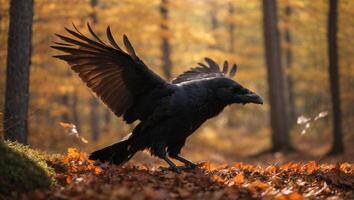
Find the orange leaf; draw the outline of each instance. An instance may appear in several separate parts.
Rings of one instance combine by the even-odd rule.
[[[66,177],[66,183],[68,184],[72,183],[73,179],[72,176],[68,175]]]
[[[289,200],[303,200],[304,199],[301,194],[300,194],[297,192],[293,192],[289,194],[288,197]]]
[[[348,173],[351,171],[353,171],[354,169],[353,165],[350,164],[346,162],[344,164],[343,162],[340,166],[340,168],[343,172]]]
[[[80,156],[79,151],[75,148],[68,148],[67,152],[68,150],[68,156],[74,158],[79,158]]]
[[[255,180],[257,181],[254,181],[251,183],[250,184],[248,187],[252,190],[257,189],[261,189],[263,190],[268,188],[269,187],[268,184],[265,183],[259,180]]]
[[[222,177],[215,175],[214,175],[210,178],[214,181],[220,183],[224,183],[224,179]]]
[[[206,162],[202,164],[202,168],[203,168],[209,171],[213,171],[217,169],[217,166],[215,164],[207,162]]]
[[[276,174],[277,168],[277,167],[273,165],[269,166],[265,169],[266,172],[274,174],[275,172]]]
[[[239,163],[235,163],[234,166],[235,168],[240,169],[242,167],[242,163],[238,162]]]
[[[302,195],[297,192],[293,192],[291,193],[286,195],[282,194],[276,197],[275,200],[302,200],[304,199]]]
[[[240,185],[244,183],[245,179],[244,175],[242,174],[244,173],[240,173],[236,175],[233,179],[233,180],[236,185]]]
[[[280,165],[280,169],[287,171],[290,170],[290,169],[293,164],[293,162],[289,162],[285,164],[281,166]]]
[[[318,169],[317,163],[314,161],[309,161],[306,167],[306,170],[308,174],[312,174],[314,171]]]
[[[275,200],[288,200],[287,196],[286,196],[282,194],[277,196],[276,196]]]
[[[59,125],[66,129],[72,129],[74,126],[75,125],[71,123],[59,122]]]
[[[103,170],[99,167],[95,167],[94,171],[96,175],[101,173],[102,171]]]

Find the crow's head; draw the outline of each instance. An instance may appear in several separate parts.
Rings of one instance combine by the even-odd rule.
[[[216,78],[213,82],[214,87],[216,96],[219,100],[227,104],[239,103],[243,104],[252,103],[259,104],[263,104],[263,99],[255,93],[244,87],[240,84],[231,79],[226,77],[221,77],[223,78]]]

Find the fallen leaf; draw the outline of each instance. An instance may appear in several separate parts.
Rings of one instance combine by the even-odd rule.
[[[243,174],[244,173],[240,173],[236,175],[233,179],[233,180],[235,184],[236,185],[240,185],[244,183],[245,182],[245,178]]]

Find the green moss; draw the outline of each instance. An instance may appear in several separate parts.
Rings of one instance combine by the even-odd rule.
[[[55,175],[54,169],[48,166],[47,162],[53,159],[53,157],[45,153],[32,149],[27,146],[14,142],[10,142],[4,141],[0,139],[0,194],[6,195],[38,189],[44,188],[48,188],[51,184],[55,183],[54,175]]]

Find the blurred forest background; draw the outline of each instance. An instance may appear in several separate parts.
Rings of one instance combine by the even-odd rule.
[[[333,101],[331,95],[336,87],[331,87],[329,68],[329,45],[328,41],[329,7],[329,0],[278,0],[276,8],[257,0],[231,0],[227,1],[207,0],[149,0],[35,0],[33,6],[32,38],[29,89],[28,126],[27,143],[33,147],[52,152],[64,152],[71,145],[89,151],[113,143],[131,131],[133,127],[116,118],[89,90],[69,68],[67,64],[51,57],[58,53],[49,46],[56,40],[55,33],[65,34],[64,27],[71,27],[72,22],[85,33],[87,21],[91,23],[95,30],[104,35],[106,26],[110,25],[116,40],[121,41],[122,34],[127,34],[141,59],[157,73],[169,80],[193,66],[207,56],[217,60],[220,64],[225,60],[238,64],[239,70],[235,80],[260,94],[265,100],[265,105],[234,105],[228,108],[219,116],[203,126],[188,141],[183,153],[197,161],[206,160],[221,162],[234,161],[239,158],[271,150],[279,152],[299,152],[306,155],[321,156],[328,152],[341,153],[342,148],[331,149],[335,137],[343,142],[346,158],[354,158],[354,36],[354,2],[350,0],[339,0],[338,5],[337,31],[339,83],[339,101]],[[10,0],[0,0],[0,134],[4,135],[7,130],[4,126],[5,115],[6,69]],[[269,34],[264,30],[276,31],[271,36],[280,36],[274,40],[279,42],[279,62],[275,61],[275,65],[269,65],[272,61],[265,58],[275,56],[273,49],[266,46]],[[269,98],[269,83],[283,86],[274,90],[282,95],[272,115],[275,121],[271,121]],[[80,135],[86,139],[88,143],[73,136],[60,122],[75,124]],[[332,108],[332,101],[342,109],[340,115],[335,115]],[[334,128],[334,122],[339,118],[340,129]],[[319,115],[322,117],[315,121],[307,121]],[[275,22],[266,18],[277,17]],[[275,131],[277,124],[284,125]]]

